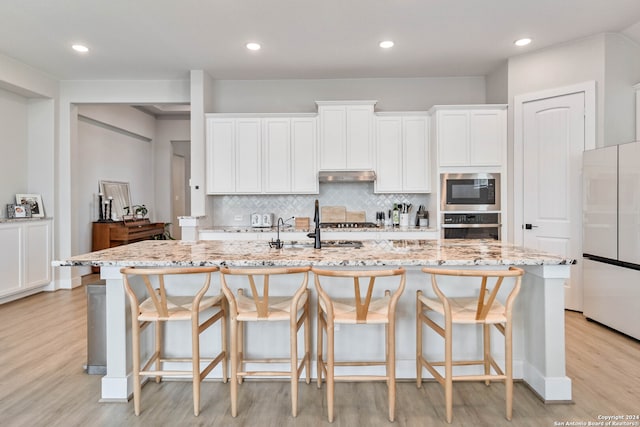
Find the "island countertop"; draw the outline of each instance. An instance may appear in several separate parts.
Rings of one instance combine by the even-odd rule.
[[[381,240],[363,241],[361,248],[327,247],[317,250],[307,246],[308,242],[281,249],[270,248],[266,241],[200,241],[196,242],[174,241],[144,241],[76,256],[53,262],[54,266],[197,266],[293,266],[306,265],[329,266],[371,266],[394,265],[411,266],[444,265],[448,266],[511,265],[529,266],[536,265],[563,265],[576,263],[574,259],[517,246],[509,243],[491,240]]]

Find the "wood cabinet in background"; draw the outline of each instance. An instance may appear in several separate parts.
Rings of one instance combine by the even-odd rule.
[[[92,226],[92,251],[105,249],[144,240],[148,240],[156,237],[161,238],[164,234],[165,228],[165,224],[160,222],[156,223],[151,223],[147,218],[142,220],[128,221],[94,222]]]
[[[431,189],[431,175],[432,171],[430,157],[429,130],[429,119],[427,113],[408,113],[398,114],[394,113],[386,114],[379,113],[376,117],[376,172],[375,193],[429,193]]]
[[[373,126],[375,101],[317,101],[320,123],[319,164],[319,170],[372,170],[374,166]]]
[[[505,164],[507,130],[506,113],[506,106],[498,105],[487,105],[485,106],[442,106],[434,107],[434,124],[438,150],[438,162],[440,167],[459,166],[490,166],[501,167]]]

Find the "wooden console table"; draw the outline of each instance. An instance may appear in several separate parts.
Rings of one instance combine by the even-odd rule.
[[[96,251],[149,239],[158,238],[162,238],[165,231],[165,223],[152,223],[147,219],[140,219],[142,220],[126,221],[93,222],[92,231],[92,251]],[[99,267],[94,269],[99,272]]]

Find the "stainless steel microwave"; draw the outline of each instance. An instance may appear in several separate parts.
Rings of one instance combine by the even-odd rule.
[[[493,211],[500,210],[500,173],[474,173],[472,174],[462,173],[456,174],[441,174],[441,211]]]

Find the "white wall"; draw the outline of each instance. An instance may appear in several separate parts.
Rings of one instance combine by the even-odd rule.
[[[3,154],[0,158],[0,218],[6,218],[6,204],[15,202],[15,193],[25,193],[29,190],[28,185],[28,147],[26,143],[27,139],[27,116],[28,100],[23,96],[4,90],[0,88],[0,150]]]
[[[485,80],[483,76],[475,77],[417,78],[382,78],[283,80],[214,80],[210,94],[213,112],[246,113],[299,112],[317,112],[316,100],[378,100],[375,111],[427,110],[434,105],[445,104],[480,104],[485,102]]]
[[[128,106],[94,106],[90,109],[79,105],[78,112],[77,139],[78,137],[77,154],[78,161],[73,164],[72,182],[74,182],[77,196],[76,208],[77,212],[78,247],[79,253],[91,252],[91,223],[99,218],[97,202],[98,182],[102,180],[130,182],[131,204],[145,204],[149,209],[149,214],[152,219],[156,217],[154,194],[155,184],[153,143],[145,138],[128,133],[129,129],[124,129],[125,125],[135,123],[131,118],[136,117],[140,123],[147,121],[146,126],[150,125],[153,130],[155,123],[154,118]],[[93,120],[100,116],[93,114],[96,109],[107,111],[112,118],[112,125],[108,126]],[[113,125],[120,124],[119,128]],[[119,118],[123,119],[120,123]]]
[[[598,35],[513,57],[509,59],[508,79],[509,109],[509,146],[513,148],[513,100],[514,96],[596,80],[597,100],[597,146],[602,146],[604,139],[604,129],[605,69],[605,34]]]
[[[495,69],[486,76],[486,103],[491,104],[504,104],[508,103],[508,63],[506,60],[504,63]]]

